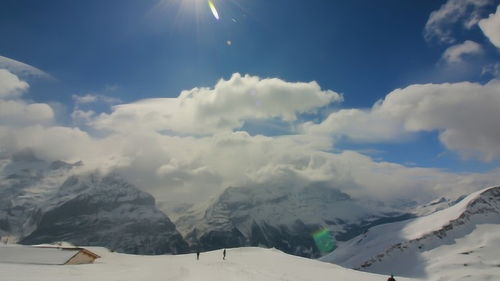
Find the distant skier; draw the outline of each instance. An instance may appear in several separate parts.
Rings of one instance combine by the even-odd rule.
[[[390,275],[392,276],[388,278],[387,281],[396,281],[393,274]]]
[[[224,249],[223,252],[223,260],[225,260],[226,254],[226,249]]]
[[[198,250],[197,248],[196,257],[197,255],[197,260],[199,260],[200,252],[199,248]]]

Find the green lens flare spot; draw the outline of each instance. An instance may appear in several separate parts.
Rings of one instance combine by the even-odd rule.
[[[312,234],[313,239],[317,247],[322,254],[331,252],[332,251],[336,248],[336,245],[335,240],[329,229],[325,228],[324,228],[317,231]]]

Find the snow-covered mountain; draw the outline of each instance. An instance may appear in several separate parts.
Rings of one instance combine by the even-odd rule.
[[[49,163],[38,159],[28,152],[12,158],[3,168],[0,183],[0,236],[11,237],[11,243],[18,239],[20,243],[33,244],[66,241],[77,244],[103,246],[120,252],[146,254],[179,253],[188,251],[188,246],[169,218],[156,207],[154,198],[149,194],[141,191],[116,175],[101,175],[97,172],[81,175],[77,168],[82,163],[70,164],[60,161]]]
[[[450,207],[453,206],[464,199],[467,195],[463,195],[456,198],[454,198],[440,197],[428,203],[420,205],[416,205],[407,210],[412,213],[417,217],[425,216],[433,213]]]
[[[22,239],[20,243],[29,244],[36,244],[57,241],[67,241],[74,244],[106,246],[120,252],[144,254],[180,253],[188,251],[187,244],[176,230],[175,226],[168,217],[155,207],[155,200],[151,195],[141,191],[115,175],[101,176],[97,174],[92,174],[85,176],[73,176],[67,179],[54,197],[49,200],[52,207],[41,215],[36,229],[28,236]]]
[[[338,240],[345,240],[355,236],[371,226],[383,222],[399,220],[409,218],[407,214],[391,211],[387,208],[382,208],[368,205],[353,199],[346,194],[322,184],[316,184],[296,189],[285,186],[229,187],[217,199],[202,205],[196,205],[188,210],[183,210],[183,214],[175,219],[177,227],[191,245],[207,250],[217,249],[225,247],[256,246],[274,247],[288,253],[308,257],[318,257],[320,253],[313,240],[312,233],[323,228],[328,228]]]
[[[399,275],[423,278],[427,280],[498,280],[500,273],[500,210],[500,187],[492,187],[473,193],[455,205],[427,216],[400,222],[381,225],[371,228],[368,232],[342,244],[332,253],[321,259],[347,267],[372,272],[387,274],[392,272]]]
[[[36,158],[32,151],[26,150],[18,153],[7,159],[0,159],[0,236],[4,237],[9,236],[14,241],[29,234],[35,229],[42,210],[50,207],[45,203],[56,193],[58,188],[73,170],[77,170],[83,164],[79,162],[71,164],[60,161],[49,163]]]

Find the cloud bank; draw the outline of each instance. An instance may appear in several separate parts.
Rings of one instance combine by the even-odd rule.
[[[488,160],[500,157],[499,139],[500,134],[495,122],[500,118],[498,111],[500,104],[500,82],[493,80],[485,85],[470,83],[414,85],[393,91],[370,109],[344,109],[332,113],[320,123],[305,122],[300,115],[304,113],[314,113],[322,108],[342,101],[342,96],[334,91],[321,89],[316,82],[303,83],[235,74],[230,79],[217,82],[213,88],[200,88],[184,91],[176,98],[150,99],[114,106],[110,113],[97,115],[93,112],[73,112],[90,131],[77,127],[62,126],[56,121],[50,105],[22,100],[22,93],[28,90],[28,85],[6,69],[2,74],[13,83],[0,84],[0,92],[5,93],[0,100],[7,110],[1,109],[0,136],[0,153],[5,156],[30,147],[38,157],[49,160],[83,161],[88,168],[119,172],[140,187],[152,193],[161,201],[175,200],[192,201],[202,200],[230,186],[261,184],[295,186],[318,182],[325,182],[354,196],[388,200],[402,198],[429,200],[439,195],[461,194],[500,181],[500,172],[457,174],[430,168],[409,167],[399,164],[375,160],[356,151],[331,152],[337,138],[342,137],[361,142],[376,142],[399,141],[407,135],[422,131],[439,131],[441,141],[451,150]],[[299,129],[277,136],[251,135],[241,129],[247,120],[271,120],[277,118]]]
[[[490,161],[500,158],[500,129],[496,124],[500,117],[500,80],[493,80],[484,85],[468,82],[456,83],[412,85],[403,89],[394,90],[368,110],[352,109],[335,112],[329,115],[323,122],[316,124],[310,122],[303,125],[304,132],[312,134],[329,135],[333,137],[345,137],[358,142],[380,142],[400,139],[409,134],[425,131],[439,131],[439,140],[449,149],[455,151],[466,157],[475,157],[486,161]]]

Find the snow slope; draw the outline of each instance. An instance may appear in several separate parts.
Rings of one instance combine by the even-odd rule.
[[[35,280],[39,281],[94,280],[106,281],[110,280],[129,281],[233,281],[325,281],[332,280],[355,281],[377,281],[386,280],[387,276],[378,275],[351,270],[335,265],[289,255],[277,250],[256,248],[239,248],[227,250],[227,259],[222,261],[222,251],[216,251],[201,253],[200,260],[196,261],[195,254],[172,256],[167,255],[159,256],[140,256],[112,253],[102,248],[88,248],[102,257],[96,263],[87,265],[67,265],[63,266],[7,264],[0,263],[0,281],[18,281]],[[414,279],[398,278],[398,281],[409,281]]]
[[[500,280],[500,219],[500,187],[492,187],[473,193],[454,206],[424,217],[396,223],[381,225],[372,228],[366,233],[340,245],[338,249],[329,255],[322,258],[322,260],[339,264],[348,267],[371,272],[384,273],[393,272],[400,275],[425,278],[429,280],[472,280]]]

